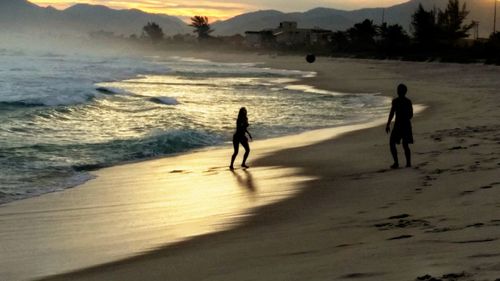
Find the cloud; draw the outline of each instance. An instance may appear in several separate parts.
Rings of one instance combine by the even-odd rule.
[[[64,8],[78,3],[83,3],[105,5],[113,8],[124,9],[136,8],[149,12],[158,13],[162,13],[179,16],[182,18],[187,18],[194,15],[203,15],[207,16],[212,20],[225,19],[243,13],[263,9],[275,9],[287,12],[308,10],[317,7],[327,7],[345,9],[353,9],[367,7],[375,7],[388,6],[408,1],[409,0],[314,0],[312,1],[302,0],[224,0],[210,1],[206,0],[202,1],[174,0],[167,1],[155,0],[72,0],[32,0],[33,3],[44,6],[51,5],[58,8]]]
[[[148,12],[157,13],[161,13],[178,16],[184,19],[188,18],[194,15],[201,15],[208,16],[212,21],[217,20],[224,19],[249,11],[257,9],[254,5],[230,1],[198,1],[193,5],[193,1],[183,0],[173,0],[168,2],[155,0],[141,0],[137,1],[127,0],[83,0],[79,1],[57,0],[32,0],[33,3],[43,6],[50,5],[59,9],[63,9],[78,3],[84,3],[96,5],[104,5],[112,8],[121,9],[139,9]]]

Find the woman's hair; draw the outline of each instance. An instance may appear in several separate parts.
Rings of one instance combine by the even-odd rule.
[[[242,120],[246,120],[247,118],[247,111],[245,107],[241,107],[238,114],[238,121]]]

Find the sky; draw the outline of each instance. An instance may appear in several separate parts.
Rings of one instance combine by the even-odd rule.
[[[407,0],[218,0],[212,1],[202,0],[200,1],[178,0],[77,0],[29,0],[39,6],[46,6],[50,5],[57,8],[62,9],[77,3],[99,4],[108,6],[114,8],[124,9],[135,8],[148,12],[161,13],[177,16],[186,19],[194,15],[201,15],[208,16],[211,21],[226,19],[246,12],[269,9],[274,9],[286,12],[303,11],[317,7],[326,7],[350,10],[360,8],[389,6],[409,1]]]

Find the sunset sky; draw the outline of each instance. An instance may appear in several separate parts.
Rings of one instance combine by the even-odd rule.
[[[265,9],[275,9],[287,12],[294,11],[303,11],[317,7],[326,7],[344,9],[352,9],[368,7],[375,7],[388,6],[405,2],[409,0],[313,0],[309,1],[299,0],[225,0],[209,1],[203,0],[199,1],[177,0],[116,0],[34,0],[30,1],[41,6],[46,6],[50,5],[62,9],[77,3],[102,4],[114,8],[137,8],[149,12],[162,13],[179,16],[185,18],[195,15],[207,15],[211,20],[224,19],[246,12]]]

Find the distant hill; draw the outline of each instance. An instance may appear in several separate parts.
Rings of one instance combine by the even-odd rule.
[[[0,0],[0,31],[7,30],[14,32],[20,31],[40,33],[59,34],[88,34],[88,32],[103,30],[125,35],[140,34],[143,26],[149,21],[157,22],[168,35],[190,32],[193,30],[177,17],[160,14],[151,14],[136,9],[124,10],[118,10],[98,5],[78,4],[63,10],[58,10],[51,7],[43,8],[24,0]],[[247,13],[236,16],[227,20],[213,23],[214,35],[232,35],[238,33],[242,34],[249,30],[258,30],[277,27],[281,21],[297,21],[300,27],[310,28],[317,27],[334,30],[344,30],[367,18],[372,20],[376,23],[381,24],[383,12],[387,23],[400,23],[405,29],[410,30],[411,16],[417,8],[420,3],[428,9],[437,8],[444,8],[448,0],[411,0],[405,3],[385,8],[371,8],[348,11],[329,8],[315,8],[305,12],[284,13],[276,10],[266,10]],[[465,0],[471,13],[468,19],[480,21],[480,35],[486,37],[492,32],[493,0]]]
[[[157,22],[162,28],[166,34],[172,34],[190,32],[190,28],[182,21],[177,17],[160,14],[151,14],[136,9],[124,10],[117,10],[98,5],[78,4],[70,7],[64,10],[58,10],[51,7],[44,8],[33,4],[25,0],[0,0],[0,25],[11,31],[35,32],[40,33],[65,34],[77,32],[84,33],[101,30],[111,31],[118,35],[122,34],[127,36],[133,34],[140,34],[142,27],[149,21]]]
[[[266,10],[243,14],[224,21],[215,22],[213,25],[215,32],[214,34],[227,35],[238,33],[242,34],[246,31],[251,30],[259,30],[267,28],[273,28],[278,26],[281,21],[297,21],[300,27],[310,28],[315,27],[320,27],[330,29],[344,29],[350,27],[354,22],[353,20],[342,15],[342,11],[331,9],[317,8],[307,12],[301,13],[285,13],[274,10]]]
[[[405,3],[385,8],[370,8],[348,11],[326,8],[317,8],[301,13],[284,13],[273,10],[266,10],[243,14],[224,21],[214,22],[213,27],[215,30],[214,34],[227,35],[238,33],[242,34],[246,31],[251,30],[260,30],[264,28],[271,28],[275,27],[282,21],[297,21],[300,27],[310,28],[317,27],[334,30],[344,30],[350,27],[354,24],[368,18],[380,25],[383,13],[386,22],[393,24],[398,23],[408,30],[410,29],[411,17],[414,12],[420,3],[427,9],[438,8],[444,9],[449,0],[412,0]],[[468,8],[471,12],[467,20],[476,20],[480,21],[480,36],[488,36],[492,31],[492,8],[493,4],[492,0],[465,0]]]

